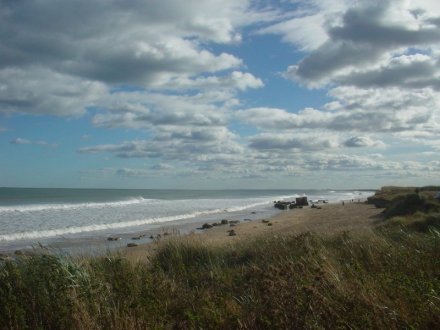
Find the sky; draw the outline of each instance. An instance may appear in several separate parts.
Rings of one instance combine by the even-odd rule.
[[[303,188],[366,189],[389,185],[440,185],[440,2],[436,0],[254,0],[93,0],[17,0],[0,0],[0,186],[33,187],[208,189],[299,189]]]

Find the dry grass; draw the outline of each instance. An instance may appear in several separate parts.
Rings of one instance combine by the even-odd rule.
[[[280,328],[315,329],[326,328],[429,329],[440,328],[440,236],[437,213],[417,211],[411,212],[390,219],[373,231],[341,232],[329,234],[310,233],[283,235],[268,232],[263,236],[235,241],[227,245],[210,245],[190,237],[173,238],[163,243],[157,251],[135,262],[122,255],[75,259],[50,255],[21,256],[16,259],[0,261],[0,329],[91,329],[200,328],[223,329],[235,328],[256,329]]]
[[[426,233],[417,233],[394,228],[362,236],[343,233],[332,236],[320,236],[308,233],[297,236],[269,237],[240,242],[228,247],[214,247],[191,241],[170,240],[149,260],[135,264],[118,255],[79,260],[67,259],[44,255],[25,257],[12,261],[2,261],[0,272],[0,324],[6,329],[40,328],[49,329],[101,329],[182,328],[298,328],[302,329],[327,328],[432,328],[440,326],[440,233],[434,230]]]

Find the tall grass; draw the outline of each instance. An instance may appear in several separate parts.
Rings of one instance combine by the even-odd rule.
[[[311,329],[322,328],[440,328],[440,232],[433,230],[421,233],[396,227],[383,228],[372,234],[358,235],[343,233],[333,236],[320,236],[309,233],[297,236],[267,237],[242,242],[226,247],[213,247],[186,239],[170,240],[152,257],[136,264],[119,255],[78,259],[44,255],[25,256],[0,262],[0,327],[4,329],[112,329],[177,328],[248,328],[252,329],[285,328]]]

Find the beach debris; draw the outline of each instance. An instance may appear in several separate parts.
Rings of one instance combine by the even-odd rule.
[[[270,222],[269,220],[264,219],[263,218],[262,223],[266,223],[266,224]]]
[[[236,230],[230,230],[228,232],[230,237],[231,236],[236,236],[237,235],[235,231]]]
[[[129,243],[128,242],[127,247],[135,247],[139,245],[135,243],[134,243]]]
[[[267,222],[267,226],[272,226],[273,224],[269,222],[268,224]]]
[[[201,228],[204,229],[209,229],[213,227],[214,226],[208,223],[204,223]]]
[[[112,237],[108,237],[107,240],[108,241],[116,241],[121,240],[121,237],[120,237],[110,236]]]
[[[222,219],[220,224],[222,225],[226,225],[229,224],[229,221],[225,219]]]

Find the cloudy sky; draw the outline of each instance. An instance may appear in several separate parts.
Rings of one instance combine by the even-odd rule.
[[[93,0],[46,0],[18,1],[0,0],[0,186],[65,187],[168,188],[374,188],[387,184],[410,185],[440,184],[440,2],[436,0],[282,0],[275,1],[249,0]]]

